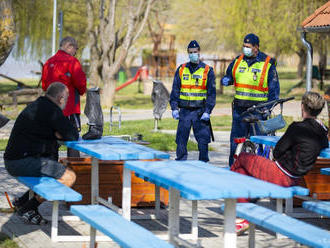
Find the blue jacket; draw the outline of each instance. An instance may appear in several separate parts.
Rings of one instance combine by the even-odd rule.
[[[216,102],[216,94],[215,77],[214,72],[212,67],[211,66],[208,73],[207,86],[206,84],[207,90],[207,96],[205,104],[205,108],[204,112],[211,114]],[[172,110],[179,109],[180,107],[180,101],[179,96],[180,98],[181,79],[179,73],[181,66],[179,66],[176,71],[173,82],[172,90],[170,96],[170,102],[171,108]],[[189,68],[190,72],[190,73],[194,73],[196,71],[200,68],[205,68],[206,64],[200,61],[198,65],[193,64],[189,62],[186,64],[186,68]]]
[[[276,69],[276,64],[275,59],[270,59],[271,66],[268,73],[268,101],[271,101],[279,98],[280,88],[278,76]],[[256,62],[265,61],[265,60],[267,56],[265,53],[259,51],[256,57],[249,58],[245,56],[242,58],[247,62],[248,66],[250,66]],[[223,80],[225,77],[229,78],[229,84],[227,85],[232,85],[234,82],[232,74],[232,70],[235,62],[236,60],[240,55],[239,55],[231,62],[226,71],[226,75],[221,79],[220,83],[224,85]],[[244,107],[248,107],[261,102],[234,99],[234,105],[237,106]]]

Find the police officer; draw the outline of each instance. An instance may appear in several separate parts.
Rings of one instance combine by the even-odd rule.
[[[237,145],[233,142],[234,138],[243,137],[245,136],[249,127],[248,123],[243,123],[240,115],[250,107],[257,104],[278,99],[279,95],[280,89],[275,60],[259,50],[259,37],[251,33],[246,35],[243,42],[243,53],[235,58],[228,67],[225,75],[221,80],[221,84],[225,86],[231,85],[233,84],[235,88],[235,94],[232,106],[232,126],[230,138],[231,147],[230,148],[229,165],[233,165],[233,157]],[[257,127],[256,130],[258,135],[260,133]]]
[[[213,68],[200,61],[200,46],[196,40],[192,40],[189,44],[187,50],[190,62],[180,65],[177,69],[174,77],[172,90],[170,97],[170,103],[172,111],[172,115],[174,119],[179,120],[176,137],[177,148],[176,153],[176,160],[187,160],[187,144],[191,127],[193,127],[194,135],[198,143],[199,155],[199,160],[206,162],[209,161],[208,152],[208,143],[210,143],[210,115],[215,105],[216,96],[215,79]]]

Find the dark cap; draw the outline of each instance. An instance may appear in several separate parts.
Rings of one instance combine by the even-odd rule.
[[[187,48],[187,49],[192,48],[199,48],[200,50],[200,47],[197,41],[196,40],[192,40],[189,44]]]
[[[252,46],[258,45],[259,47],[259,40],[258,36],[254,35],[256,34],[251,33],[247,35],[246,35],[244,39],[244,43],[248,43],[254,45]]]

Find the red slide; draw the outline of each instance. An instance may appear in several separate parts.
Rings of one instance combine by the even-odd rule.
[[[144,76],[142,77],[147,77],[148,75],[148,70],[146,66],[141,66],[143,67],[140,67],[134,77],[121,85],[116,88],[115,91],[118,91],[134,82],[137,80],[138,80],[139,77]]]

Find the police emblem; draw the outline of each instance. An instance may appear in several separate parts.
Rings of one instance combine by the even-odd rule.
[[[242,73],[245,71],[246,67],[239,67],[239,72]]]
[[[189,74],[183,74],[183,80],[189,80]]]

